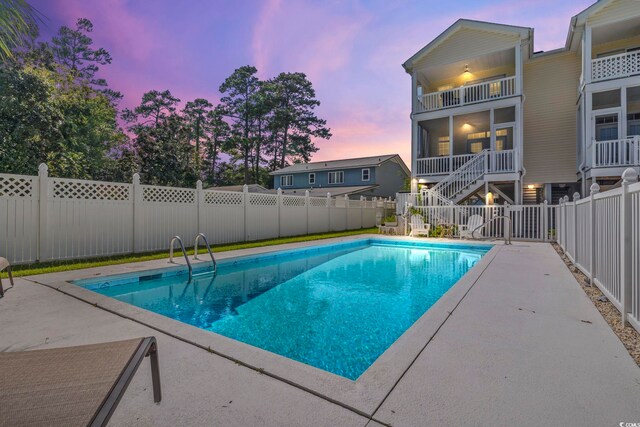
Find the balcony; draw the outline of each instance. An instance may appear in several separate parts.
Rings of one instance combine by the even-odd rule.
[[[464,154],[460,155],[424,158],[417,159],[417,176],[447,175],[455,171],[480,154]],[[488,158],[486,163],[487,167],[486,173],[512,173],[516,171],[514,149],[508,150],[485,150],[485,154]]]
[[[593,145],[593,149],[594,167],[620,167],[640,165],[640,136],[634,136],[625,139],[602,141],[596,141]]]
[[[592,60],[592,81],[595,82],[613,79],[628,77],[633,75],[640,74],[640,51],[634,51],[598,58]]]
[[[461,86],[457,88],[424,94],[418,97],[418,112],[426,112],[472,104],[510,97],[517,95],[516,84],[516,77],[512,76],[504,78],[470,85]]]

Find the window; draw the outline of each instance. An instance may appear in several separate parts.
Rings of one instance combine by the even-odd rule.
[[[309,173],[308,180],[308,182],[310,185],[315,184],[315,173]]]
[[[280,185],[281,187],[292,186],[293,184],[293,175],[283,175],[281,176],[280,177]]]
[[[609,115],[597,116],[595,119],[595,134],[596,141],[602,141],[617,140],[619,136],[618,135],[618,114],[613,114]]]
[[[370,169],[368,168],[364,168],[366,169],[362,169],[362,181],[369,181],[370,179]]]
[[[621,101],[620,89],[610,90],[611,91],[596,92],[592,94],[592,109],[595,110],[610,108],[620,107]]]
[[[472,154],[476,154],[481,152],[483,148],[483,143],[481,142],[470,142],[469,145],[469,149]]]
[[[627,118],[628,128],[627,132],[627,136],[631,136],[640,135],[640,113],[630,113],[632,114],[628,114]]]
[[[344,172],[342,171],[337,171],[333,172],[329,172],[328,175],[328,184],[339,184],[344,183]]]
[[[437,156],[449,156],[449,151],[450,145],[448,136],[445,136],[438,138],[437,152]]]

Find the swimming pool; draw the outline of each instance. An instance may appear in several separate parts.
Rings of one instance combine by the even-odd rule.
[[[139,307],[351,379],[355,380],[490,249],[489,245],[440,244],[374,239],[363,239],[351,242],[311,247],[219,261],[217,275],[210,274],[210,264],[195,265],[193,278],[189,281],[186,268],[177,266],[139,273],[80,280],[74,283],[96,292]]]

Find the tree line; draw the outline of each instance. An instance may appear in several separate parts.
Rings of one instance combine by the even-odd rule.
[[[123,95],[110,87],[107,81],[97,77],[98,70],[112,62],[110,52],[94,46],[91,36],[93,25],[88,19],[79,19],[73,28],[62,26],[50,41],[37,41],[37,26],[26,42],[13,46],[12,55],[0,57],[0,172],[35,175],[39,163],[47,163],[52,176],[120,181],[129,181],[137,171],[145,184],[191,186],[200,178],[206,185],[257,184],[269,185],[269,172],[292,163],[308,161],[318,149],[313,142],[315,138],[330,139],[331,133],[325,122],[314,110],[320,105],[311,82],[301,72],[285,72],[266,80],[258,79],[256,68],[249,65],[238,68],[219,85],[220,101],[216,106],[202,97],[183,103],[168,90],[151,90],[143,94],[140,104],[133,108],[119,108]]]

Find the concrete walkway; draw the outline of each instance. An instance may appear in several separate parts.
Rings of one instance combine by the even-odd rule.
[[[582,426],[618,425],[622,422],[640,422],[640,371],[549,244],[516,243],[501,248],[495,257],[417,357],[389,387],[389,393],[376,404],[366,417],[301,389],[265,375],[49,288],[23,279],[0,300],[0,352],[64,346],[114,340],[137,336],[154,335],[158,338],[164,401],[159,405],[153,405],[149,364],[142,365],[112,419],[112,425],[207,425],[242,426],[255,425],[278,426],[373,426],[388,424],[396,426],[450,425],[535,426],[543,425]]]

